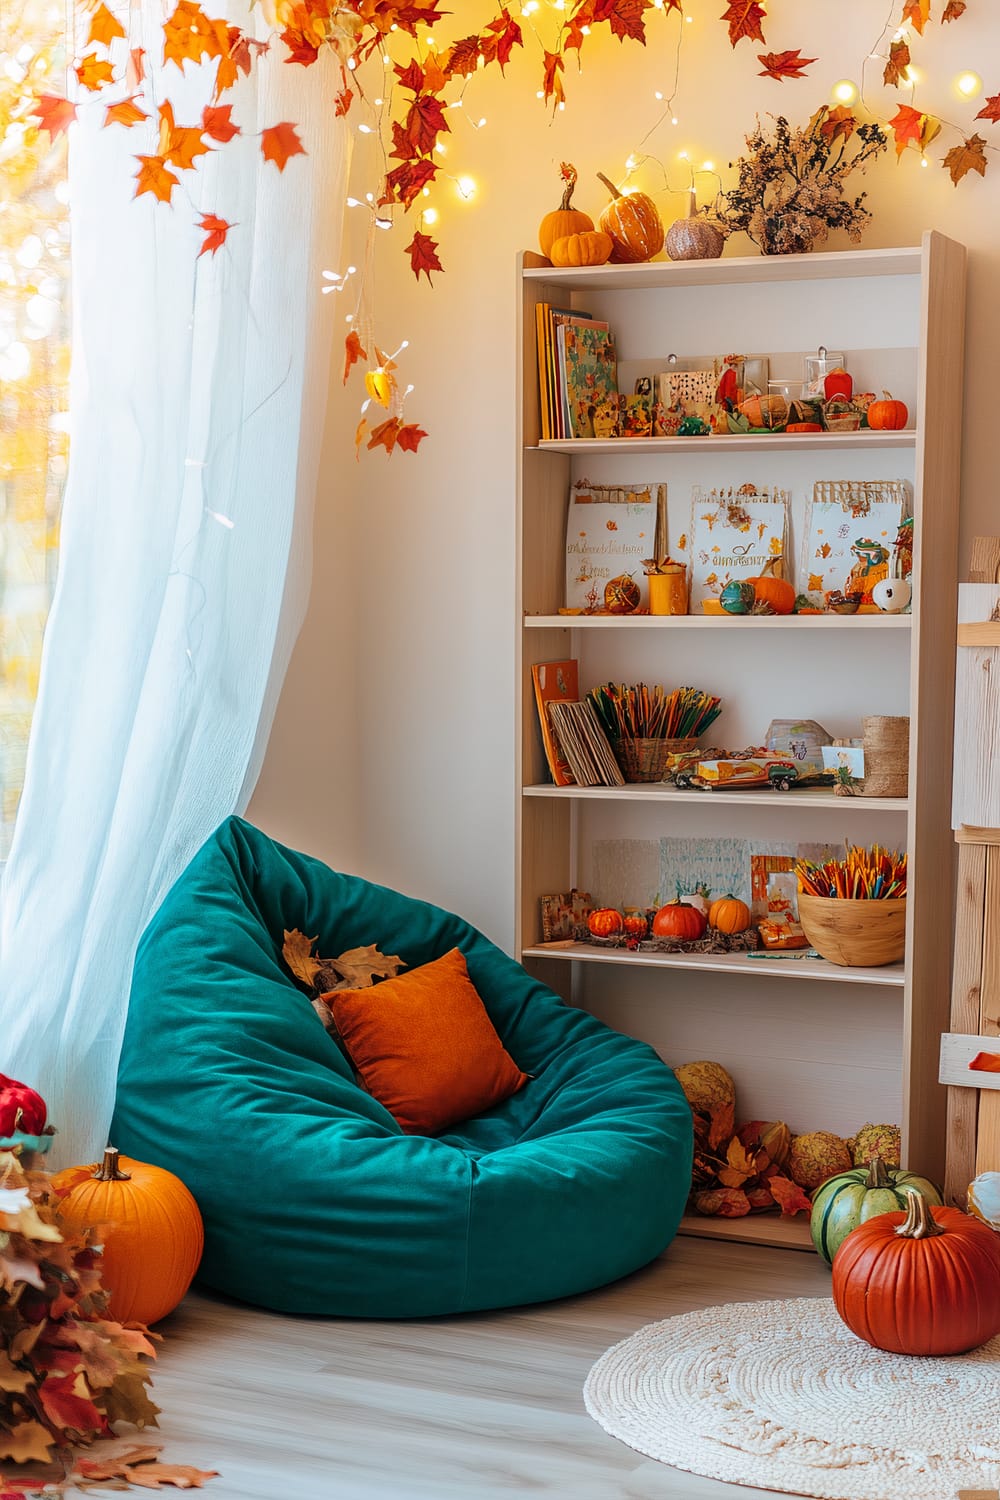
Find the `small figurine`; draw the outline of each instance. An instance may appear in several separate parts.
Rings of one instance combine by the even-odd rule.
[[[711,430],[708,423],[699,417],[687,416],[681,421],[677,430],[677,435],[681,437],[710,435]]]

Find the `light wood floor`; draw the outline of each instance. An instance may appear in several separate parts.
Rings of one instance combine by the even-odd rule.
[[[509,1500],[513,1496],[558,1496],[565,1500],[717,1500],[759,1497],[764,1493],[701,1479],[644,1458],[606,1435],[585,1413],[580,1390],[591,1364],[605,1349],[650,1321],[719,1302],[827,1294],[830,1273],[813,1255],[683,1238],[653,1265],[608,1288],[551,1305],[450,1319],[391,1323],[287,1318],[193,1293],[160,1330],[165,1335],[152,1393],[160,1407],[164,1460],[221,1471],[205,1488],[206,1500]]]

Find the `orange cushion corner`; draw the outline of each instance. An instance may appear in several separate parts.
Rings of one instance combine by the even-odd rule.
[[[528,1080],[505,1049],[472,982],[462,953],[457,947],[438,959],[367,988],[334,992],[329,999],[336,1027],[367,1090],[391,1113],[406,1133],[431,1136],[480,1114],[515,1094]]]

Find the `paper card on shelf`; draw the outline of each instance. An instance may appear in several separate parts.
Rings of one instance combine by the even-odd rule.
[[[754,921],[765,919],[768,914],[768,881],[771,874],[794,871],[795,857],[792,853],[764,852],[757,852],[750,855],[750,904]]]
[[[870,603],[871,588],[889,573],[892,550],[901,523],[913,513],[910,486],[903,480],[842,481],[816,481],[806,516],[798,587],[815,605],[823,605],[826,592],[861,593],[863,603]]]
[[[540,898],[541,910],[542,942],[574,939],[577,928],[586,924],[587,918],[593,906],[589,893],[574,888],[571,892],[545,895]]]
[[[578,663],[575,659],[534,664],[532,668],[532,676],[540,727],[546,758],[554,785],[565,786],[574,784],[568,764],[562,755],[555,737],[548,707],[551,702],[574,702],[579,700]]]
[[[718,600],[727,583],[759,575],[769,563],[787,577],[790,571],[787,560],[788,490],[772,488],[757,489],[752,483],[738,487],[720,488],[707,491],[698,486],[693,488],[689,548],[691,586],[690,611],[698,614],[704,599]]]
[[[644,560],[666,555],[666,485],[592,485],[582,479],[571,490],[567,522],[566,561],[566,606],[594,613],[607,612],[608,600],[606,592],[613,580],[629,578],[639,591],[634,610],[614,609],[616,613],[646,611],[649,604],[648,580],[643,567]]]
[[[615,347],[607,326],[596,321],[567,320],[557,326],[557,342],[559,347],[566,420],[566,437],[577,438],[594,438],[593,414],[596,404],[618,395]]]

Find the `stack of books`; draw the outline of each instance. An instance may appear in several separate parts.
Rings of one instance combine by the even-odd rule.
[[[536,327],[542,440],[618,435],[620,419],[615,346],[607,323],[586,314],[555,308],[547,302],[536,303]]]

